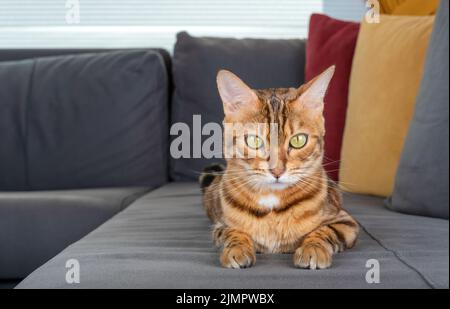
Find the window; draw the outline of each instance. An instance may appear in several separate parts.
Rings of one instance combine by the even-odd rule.
[[[307,36],[307,26],[310,14],[314,12],[323,12],[330,15],[347,19],[361,19],[364,9],[364,1],[358,0],[149,0],[0,0],[0,48],[91,48],[100,47],[109,48],[132,47],[162,47],[172,51],[177,31],[185,30],[195,35],[214,36],[281,38],[299,38]]]

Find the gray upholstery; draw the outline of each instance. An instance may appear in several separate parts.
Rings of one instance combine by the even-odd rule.
[[[14,62],[0,62],[0,109],[6,113],[0,112],[0,139],[3,143],[0,148],[0,190],[42,190],[134,186],[159,186],[167,181],[168,110],[168,81],[167,70],[160,54],[152,51],[118,51],[106,53],[46,57]]]
[[[406,213],[443,218],[449,218],[449,108],[449,0],[442,0],[441,5],[437,14],[427,54],[427,58],[423,77],[413,117],[405,143],[397,173],[394,191],[392,196],[387,202],[388,206],[392,209]]]
[[[160,48],[138,49],[104,49],[106,48],[89,49],[83,48],[85,49],[43,49],[0,49],[0,62],[5,61],[11,61],[29,59],[41,57],[59,56],[68,55],[72,55],[92,53],[102,53],[114,51],[134,51],[138,50],[145,51],[150,51],[155,52],[161,55],[164,60],[165,65],[170,72],[171,62],[171,58],[170,54],[167,50]]]
[[[84,238],[71,246],[34,272],[21,283],[18,288],[221,288],[442,288],[448,288],[449,234],[447,220],[419,217],[396,213],[384,208],[382,199],[367,196],[345,195],[345,206],[364,227],[356,247],[336,256],[332,268],[316,271],[295,269],[292,265],[291,255],[258,255],[256,267],[242,270],[229,270],[220,267],[217,250],[212,246],[209,223],[202,209],[200,192],[195,183],[172,183],[154,191],[139,199],[128,208]],[[68,259],[78,259],[81,269],[80,285],[68,285],[65,281],[65,264]],[[381,275],[379,284],[369,284],[365,282],[366,261],[370,259],[377,259],[380,264]]]
[[[1,280],[0,278],[0,290],[5,289],[13,289],[19,282],[20,284],[20,280]]]
[[[222,123],[224,117],[222,104],[217,91],[216,80],[217,72],[221,69],[228,69],[235,73],[239,76],[253,88],[284,87],[297,87],[304,83],[305,49],[305,41],[297,39],[287,40],[242,39],[200,37],[193,37],[184,31],[178,34],[173,57],[173,76],[175,87],[172,103],[172,123],[180,122],[188,124],[193,132],[192,119],[194,115],[201,115],[203,125],[209,122]],[[170,174],[174,180],[180,181],[189,180],[196,180],[203,168],[211,163],[221,161],[217,158],[209,159],[201,158],[189,158],[171,159],[171,167]],[[204,135],[203,140],[209,137]],[[221,153],[216,149],[215,153]]]
[[[26,119],[25,116],[27,94],[30,87],[30,78],[23,78],[31,75],[33,61],[27,60],[16,63],[0,63],[0,162],[0,190],[27,190],[26,171],[26,152],[23,138]]]
[[[140,196],[147,192],[147,188],[137,187],[133,188],[95,189],[60,191],[18,192],[0,192],[0,280],[22,278],[44,263],[66,247],[81,238],[127,206]]]

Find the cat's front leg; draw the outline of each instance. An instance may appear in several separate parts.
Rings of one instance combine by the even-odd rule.
[[[330,267],[332,263],[332,258],[333,254],[354,246],[359,230],[359,226],[348,214],[346,219],[330,224],[322,226],[305,236],[300,245],[296,250],[294,256],[294,265],[299,268],[322,269]]]
[[[226,268],[245,268],[250,267],[256,262],[256,254],[252,238],[245,232],[232,228],[226,226],[220,223],[215,225],[213,232],[213,235],[216,245],[222,247],[222,251],[220,259],[221,265]]]

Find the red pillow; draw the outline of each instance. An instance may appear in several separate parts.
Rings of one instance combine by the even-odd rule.
[[[310,80],[332,65],[336,64],[336,70],[325,99],[324,113],[326,130],[325,143],[325,156],[324,164],[330,178],[336,181],[338,180],[340,155],[346,114],[348,95],[349,81],[353,57],[360,25],[357,23],[338,20],[319,14],[312,14],[309,26],[309,35],[307,43],[305,76],[306,80]]]

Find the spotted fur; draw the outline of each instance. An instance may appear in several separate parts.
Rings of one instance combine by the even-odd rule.
[[[296,267],[316,269],[326,268],[331,265],[333,254],[354,246],[359,230],[358,224],[342,207],[341,195],[334,183],[328,179],[322,163],[324,155],[324,120],[322,114],[323,94],[315,83],[324,83],[322,75],[300,88],[252,90],[230,72],[219,73],[218,83],[225,111],[225,123],[241,121],[249,123],[264,123],[268,128],[272,122],[278,124],[278,137],[277,160],[275,166],[269,166],[268,159],[260,154],[253,158],[227,158],[227,167],[223,169],[211,168],[206,170],[202,177],[204,206],[209,217],[213,223],[213,237],[216,245],[222,248],[220,261],[225,268],[243,268],[252,266],[256,260],[256,252],[267,253],[293,253],[293,262]],[[301,149],[290,149],[289,138],[299,132],[308,133],[308,143]],[[266,185],[265,180],[271,177],[272,169],[280,169],[289,181],[285,184],[281,183],[282,177]],[[239,141],[243,138],[238,131],[232,140],[245,152],[245,144]],[[266,144],[270,144],[270,135],[264,136]],[[315,102],[315,95],[319,95],[322,102]]]

